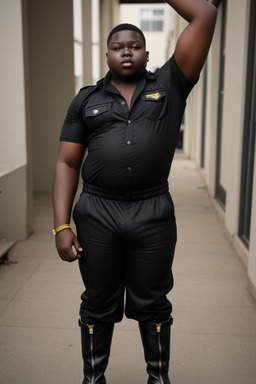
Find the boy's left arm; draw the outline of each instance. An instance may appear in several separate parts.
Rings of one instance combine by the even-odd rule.
[[[206,59],[212,39],[216,22],[217,12],[216,8],[212,4],[205,0],[165,0],[179,15],[189,22],[188,26],[184,30],[179,37],[176,46],[174,56],[176,62],[187,80],[196,80],[198,77]]]

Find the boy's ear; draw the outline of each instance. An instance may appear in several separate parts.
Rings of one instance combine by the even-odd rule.
[[[149,51],[146,51],[147,55],[147,62],[149,62]]]
[[[106,53],[106,59],[108,59],[108,53]]]

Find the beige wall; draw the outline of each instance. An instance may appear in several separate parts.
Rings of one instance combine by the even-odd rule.
[[[0,90],[1,96],[0,110],[1,126],[1,148],[0,155],[1,173],[26,164],[26,134],[24,80],[23,49],[22,30],[21,5],[21,1],[15,1],[1,0],[0,5],[0,30],[1,72],[0,70],[1,84]]]
[[[99,17],[100,29],[100,77],[104,76],[108,70],[108,67],[106,61],[106,57],[107,47],[106,43],[108,35],[112,28],[120,22],[119,4],[119,0],[99,0],[99,5],[100,13]]]
[[[165,4],[122,4],[121,9],[120,18],[122,23],[130,23],[135,25],[141,28],[141,10],[145,8],[150,9],[161,9],[165,10],[164,21],[164,31],[144,32],[146,40],[147,45],[147,49],[149,52],[149,62],[147,66],[147,70],[153,71],[157,68],[164,64],[173,52],[174,45],[173,42],[173,37],[171,42],[170,40],[172,31],[174,28],[174,24],[172,20],[173,16],[173,12],[171,10],[169,5]]]
[[[73,45],[73,7],[72,0],[46,0],[42,1],[38,0],[27,0],[28,44],[29,90],[30,98],[28,101],[30,105],[31,117],[33,168],[34,191],[51,191],[52,180],[60,131],[67,108],[74,95],[74,68]]]
[[[92,70],[92,51],[93,47],[92,42],[92,0],[82,0],[82,27],[83,49],[83,85],[92,85],[93,81]]]
[[[239,223],[242,152],[244,123],[247,62],[248,34],[250,0],[227,0],[227,7],[225,57],[224,90],[221,147],[221,160],[220,181],[226,192],[226,206],[224,212],[213,199],[214,205],[222,218],[226,229],[226,233],[236,249],[248,271],[249,285],[251,292],[256,296],[256,192],[256,176],[254,176],[254,186],[250,245],[248,250],[239,238],[238,229]],[[211,196],[215,196],[216,161],[218,98],[221,24],[221,7],[220,5],[214,39],[208,57],[207,95],[205,145],[205,166],[201,171]],[[201,79],[189,98],[186,113],[186,121],[184,145],[184,149],[187,155],[195,159],[196,163],[200,168],[200,152],[202,113],[202,79]],[[176,28],[180,31],[180,21]]]
[[[69,104],[74,95],[73,31],[72,0],[57,0],[53,2],[49,0],[1,0],[0,7],[1,86],[0,93],[1,97],[0,116],[1,121],[0,162],[0,238],[19,240],[25,239],[32,232],[32,216],[33,190],[50,192],[60,130]]]
[[[27,143],[26,120],[25,95],[24,64],[24,54],[22,22],[22,9],[20,0],[1,0],[0,5],[0,42],[1,62],[0,81],[1,85],[0,90],[1,105],[0,106],[0,213],[0,239],[4,239],[13,240],[26,238],[31,229],[31,224],[29,214],[28,185]]]
[[[247,56],[247,51],[248,29],[249,21],[246,3],[249,4],[249,1],[244,1],[241,7],[241,0],[232,0],[232,3],[228,2],[227,14],[226,37],[226,64],[224,90],[223,121],[222,155],[223,159],[222,172],[223,185],[226,189],[227,195],[225,222],[226,226],[231,234],[237,234],[239,215],[240,193],[241,162],[242,154],[243,128],[245,104],[245,91],[247,64],[246,60]]]

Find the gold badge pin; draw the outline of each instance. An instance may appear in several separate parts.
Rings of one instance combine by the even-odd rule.
[[[155,100],[159,99],[160,95],[161,96],[159,92],[155,92],[157,93],[149,94],[146,95],[146,99],[151,99]]]

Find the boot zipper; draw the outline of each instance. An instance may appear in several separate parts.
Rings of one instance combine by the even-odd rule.
[[[94,351],[93,334],[93,326],[95,325],[91,325],[87,324],[88,326],[89,333],[90,337],[90,344],[91,362],[91,367],[92,371],[91,382],[90,384],[94,384],[95,380],[95,368]]]
[[[159,378],[160,384],[163,384],[162,369],[162,353],[161,336],[161,324],[156,324],[156,328],[158,344],[159,352]]]

